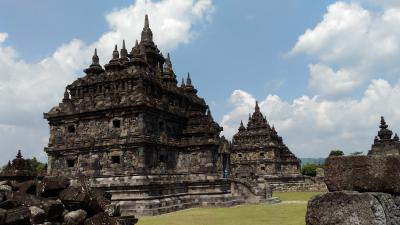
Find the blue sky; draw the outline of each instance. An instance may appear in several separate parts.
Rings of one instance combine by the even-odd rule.
[[[12,157],[17,148],[22,148],[29,156],[36,155],[44,159],[43,148],[47,143],[48,128],[42,114],[60,101],[64,87],[75,78],[83,75],[81,69],[88,65],[93,47],[100,47],[100,56],[104,63],[109,60],[114,43],[124,39],[131,45],[139,34],[145,12],[150,15],[150,24],[162,50],[171,52],[174,69],[178,77],[190,72],[195,86],[210,105],[215,119],[224,126],[226,136],[230,137],[235,131],[241,119],[246,120],[248,113],[252,111],[255,99],[260,101],[261,109],[275,126],[293,152],[302,157],[320,157],[337,148],[350,152],[368,150],[376,133],[380,115],[385,115],[394,128],[400,125],[397,108],[399,67],[395,61],[400,59],[399,41],[400,10],[396,1],[367,0],[363,1],[287,0],[272,1],[254,0],[250,1],[234,0],[225,1],[197,0],[129,1],[125,0],[103,1],[96,0],[80,1],[22,0],[18,1],[4,0],[0,2],[0,96],[0,136],[7,158]],[[165,30],[165,21],[171,21]],[[25,92],[29,85],[33,86],[30,91]]]

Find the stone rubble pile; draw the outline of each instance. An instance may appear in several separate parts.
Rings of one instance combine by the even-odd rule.
[[[136,225],[137,219],[133,217],[120,217],[119,205],[111,204],[111,195],[103,191],[88,188],[86,185],[82,184],[71,186],[69,179],[60,177],[45,177],[41,180],[31,180],[19,182],[14,180],[0,181],[0,224],[11,225],[27,225],[31,224],[56,225]]]
[[[325,182],[330,192],[315,197],[309,201],[306,218],[306,225],[396,225],[400,223],[400,155],[369,155],[367,156],[341,156],[329,157],[326,162],[325,173]]]

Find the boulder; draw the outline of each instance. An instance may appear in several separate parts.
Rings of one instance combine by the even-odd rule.
[[[58,196],[62,190],[66,189],[70,184],[70,180],[68,178],[64,177],[44,177],[37,185],[37,193],[39,196],[46,197],[58,197]]]
[[[19,182],[12,182],[12,187],[14,191],[18,191],[23,193],[36,194],[36,181],[32,180],[27,180],[29,181]]]
[[[21,207],[16,208],[7,210],[5,222],[8,225],[23,225],[30,224],[30,220],[29,222],[30,216],[30,212],[29,208],[21,206],[23,207]]]
[[[29,206],[30,214],[30,222],[33,224],[39,224],[44,223],[46,218],[46,214],[44,210],[40,208],[35,206],[31,206],[30,208]]]
[[[344,191],[334,192],[318,195],[309,201],[306,216],[306,224],[309,225],[383,225],[400,224],[400,206],[395,203],[400,203],[400,196],[396,196],[383,193],[364,193]]]
[[[388,156],[371,155],[367,156],[336,156],[328,158],[325,165],[325,182],[330,192],[331,191],[348,191],[371,192],[383,192],[387,193],[400,194],[400,156]]]
[[[117,225],[117,222],[115,218],[111,218],[105,213],[98,213],[90,218],[86,219],[84,225]]]
[[[85,211],[81,209],[80,210],[72,211],[67,213],[64,217],[64,224],[67,225],[78,225],[82,224],[85,220],[87,215],[86,211]]]

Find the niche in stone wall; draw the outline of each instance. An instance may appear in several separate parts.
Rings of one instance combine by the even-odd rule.
[[[112,164],[120,164],[121,163],[121,159],[120,156],[112,156],[111,159]]]
[[[68,131],[68,133],[75,133],[76,131],[75,125],[68,125],[67,129]]]
[[[67,159],[66,163],[67,161],[67,167],[71,168],[75,167],[75,160],[73,159]]]
[[[116,129],[121,128],[121,120],[119,119],[114,119],[112,122],[113,128],[118,128]]]

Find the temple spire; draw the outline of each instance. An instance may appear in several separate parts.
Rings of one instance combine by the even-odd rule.
[[[103,72],[104,71],[102,67],[99,63],[99,58],[97,52],[97,48],[95,48],[94,53],[92,57],[92,63],[88,68],[83,71],[88,74],[99,74]],[[64,99],[65,97],[65,92],[64,94]]]
[[[147,15],[146,13],[145,18],[144,28],[149,28],[149,24],[148,13]]]
[[[190,76],[190,74],[188,71],[186,82],[186,86],[193,86],[192,83]]]
[[[183,76],[182,78],[181,87],[184,88],[185,86],[185,81]]]
[[[64,94],[64,97],[62,101],[64,102],[68,102],[66,101],[70,100],[70,95],[66,87]]]
[[[118,49],[116,44],[115,47],[115,48],[112,55],[114,57],[111,59],[116,60],[119,58],[119,54]]]
[[[149,23],[149,19],[147,14],[146,13],[145,18],[144,27],[141,34],[141,41],[150,42],[154,41],[153,40],[153,34],[150,28]]]
[[[18,150],[18,152],[16,156],[16,158],[20,159],[23,158],[21,151],[22,150]]]
[[[97,48],[95,48],[94,53],[94,55],[92,57],[92,65],[99,65],[99,58],[97,54]]]
[[[238,131],[241,132],[245,131],[246,129],[244,126],[243,122],[241,119],[240,125]]]
[[[258,101],[256,101],[255,110],[255,112],[260,112],[260,107],[259,109]]]
[[[128,55],[128,52],[125,45],[125,40],[123,40],[123,42],[121,52],[121,57],[122,59],[126,59]]]
[[[380,127],[379,125],[380,131],[379,129],[378,135],[381,141],[382,140],[390,140],[392,136],[392,134],[393,134],[391,130],[387,129],[388,127],[388,125],[387,125],[385,120],[383,116],[381,116]]]

